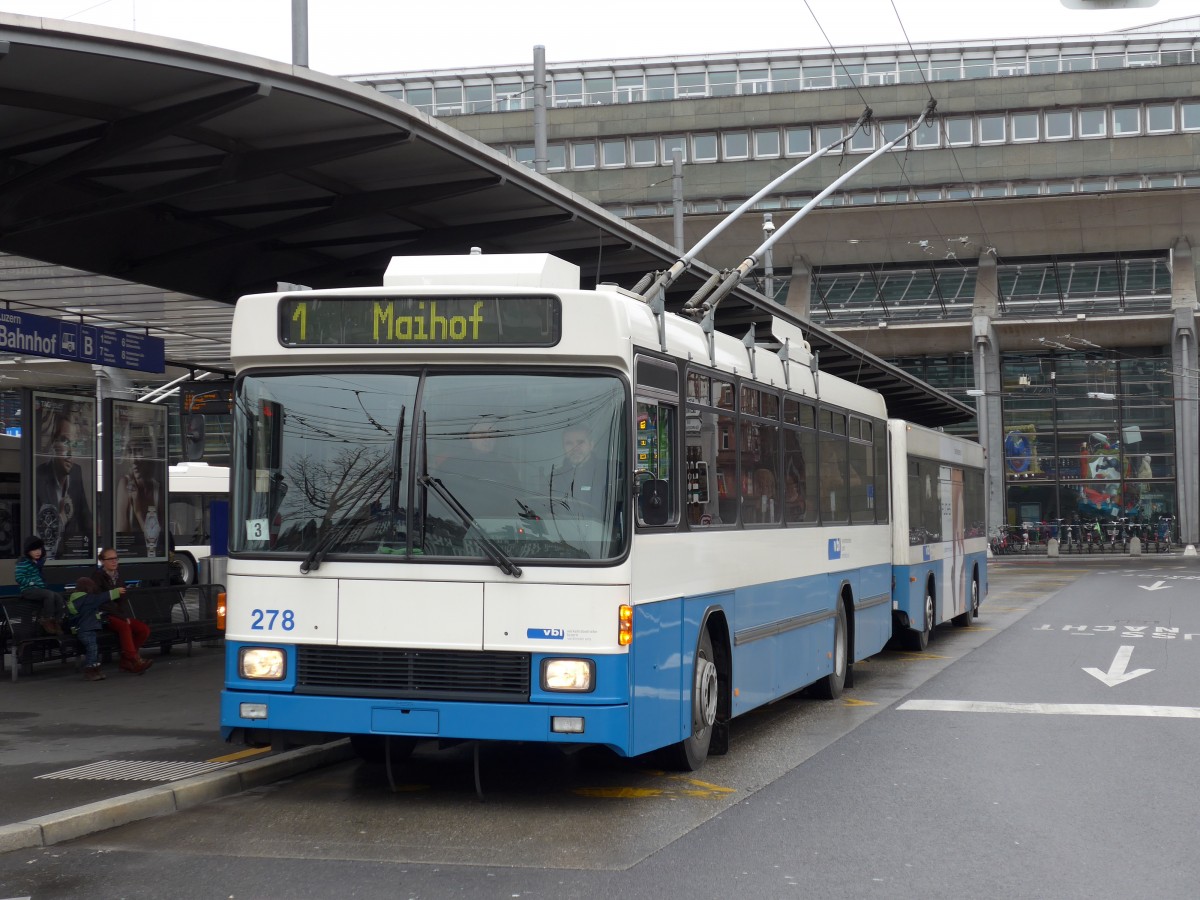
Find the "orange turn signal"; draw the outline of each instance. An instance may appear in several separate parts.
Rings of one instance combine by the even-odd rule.
[[[632,606],[623,603],[619,608],[619,621],[618,642],[620,646],[627,646],[632,643],[633,634],[632,621],[633,611]]]
[[[226,628],[226,615],[227,611],[226,602],[226,595],[224,591],[217,594],[217,606],[216,610],[217,616],[217,626],[218,630],[223,632]]]

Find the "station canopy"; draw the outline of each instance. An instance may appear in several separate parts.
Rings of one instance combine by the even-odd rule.
[[[280,282],[317,288],[378,285],[391,256],[545,251],[579,265],[585,286],[607,281],[631,288],[644,273],[669,267],[679,251],[466,135],[378,91],[300,67],[174,40],[45,19],[0,14],[0,299],[13,309],[113,328],[140,330],[165,340],[168,369],[160,382],[192,370],[227,370],[231,308],[241,294],[274,290]],[[893,414],[930,426],[968,420],[974,410],[817,326],[800,320],[747,286],[720,305],[715,327],[741,337],[753,322],[759,335],[769,335],[772,314],[795,320],[820,356],[820,368],[881,391]],[[54,387],[56,379],[90,383],[91,367],[71,363],[41,364],[0,352],[0,390],[22,385]],[[668,295],[668,309],[678,308],[714,270],[694,262]]]

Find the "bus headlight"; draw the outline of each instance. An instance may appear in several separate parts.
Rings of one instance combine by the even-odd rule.
[[[282,649],[261,647],[247,647],[241,649],[239,655],[239,672],[240,676],[247,679],[264,680],[282,680],[286,674],[286,655]]]
[[[546,691],[589,692],[593,690],[595,665],[592,660],[581,659],[556,658],[543,660],[541,675],[541,688]]]

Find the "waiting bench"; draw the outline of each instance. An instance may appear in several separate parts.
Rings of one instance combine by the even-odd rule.
[[[185,644],[190,656],[193,642],[222,638],[217,619],[218,596],[225,591],[222,585],[140,587],[129,589],[124,598],[134,617],[146,623],[151,630],[145,646],[158,646],[163,654],[170,653],[174,645]],[[73,634],[54,636],[45,634],[40,627],[41,603],[13,597],[0,598],[0,660],[6,652],[12,655],[11,680],[16,682],[19,674],[32,675],[35,663],[58,660],[65,664],[69,658],[82,658],[83,646]],[[117,634],[103,628],[98,634],[98,647],[102,659],[109,660],[120,650]]]

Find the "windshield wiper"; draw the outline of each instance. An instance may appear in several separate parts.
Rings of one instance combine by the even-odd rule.
[[[403,461],[401,457],[406,414],[406,407],[402,406],[398,419],[396,433],[393,441],[392,470],[391,488],[389,494],[389,510],[390,522],[388,530],[389,538],[394,541],[396,519],[399,508],[400,494],[403,472]],[[407,537],[407,518],[406,520],[406,539]]]
[[[367,495],[355,508],[352,513],[335,526],[331,527],[312,549],[301,563],[300,572],[304,574],[318,570],[325,555],[350,531],[351,527],[362,522],[361,514],[379,494],[369,491]]]
[[[480,542],[488,556],[503,572],[519,579],[523,574],[522,570],[483,530],[471,514],[440,480],[424,473],[417,479],[421,485],[432,489],[461,520],[465,528],[475,530],[479,536]]]

